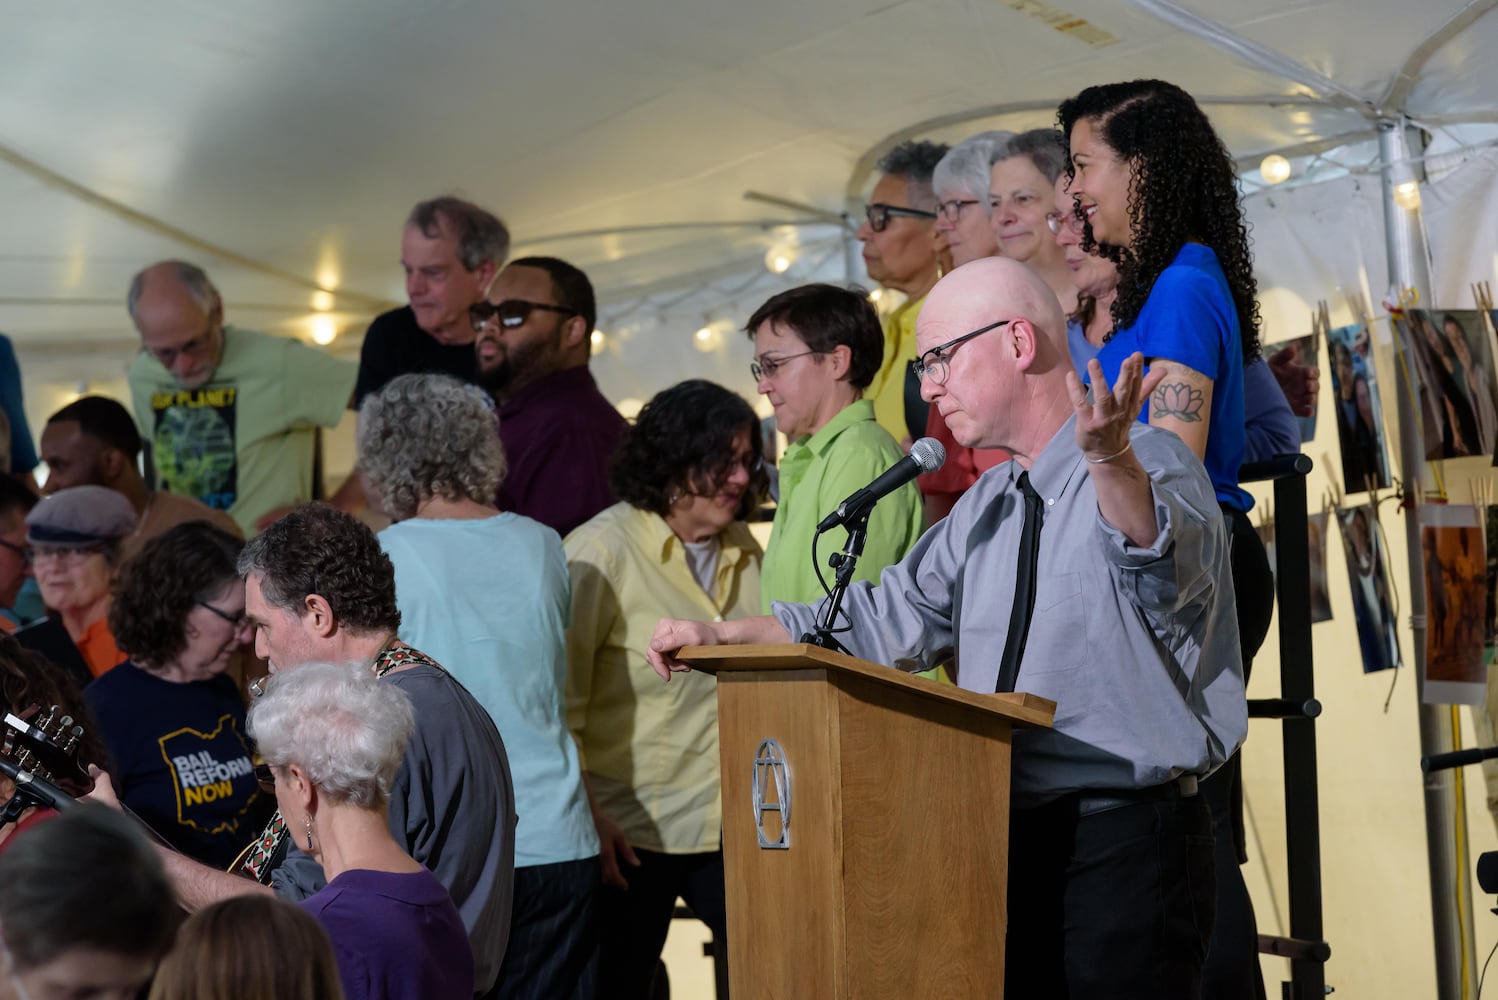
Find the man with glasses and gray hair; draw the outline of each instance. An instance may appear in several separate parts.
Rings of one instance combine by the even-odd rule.
[[[907,141],[891,149],[876,165],[881,174],[870,195],[863,222],[855,235],[863,245],[862,254],[869,278],[884,287],[904,293],[905,301],[886,318],[881,365],[865,394],[874,404],[876,420],[897,440],[907,445],[925,432],[928,406],[921,400],[918,386],[908,377],[909,363],[915,356],[915,327],[921,304],[942,273],[934,225],[938,217],[938,199],[932,187],[933,172],[949,148],[939,143]]]
[[[570,263],[553,257],[528,257],[512,261],[496,278],[486,298],[470,307],[479,383],[493,395],[499,407],[499,431],[509,468],[499,492],[498,507],[536,520],[564,535],[614,503],[608,469],[627,423],[600,391],[588,367],[596,316],[595,292],[586,274]]]
[[[349,401],[356,373],[354,365],[299,342],[225,324],[223,299],[207,274],[193,263],[172,260],[155,263],[133,277],[126,306],[142,340],[142,351],[129,368],[128,379],[137,422],[149,446],[153,488],[196,499],[216,510],[227,511],[247,536],[255,532],[258,522],[277,510],[312,499],[321,485],[313,482],[318,428],[337,426]]]

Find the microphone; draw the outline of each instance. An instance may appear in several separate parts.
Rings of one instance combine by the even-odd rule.
[[[853,493],[819,523],[817,531],[821,533],[866,514],[880,499],[922,474],[937,471],[946,460],[945,450],[940,441],[927,437],[916,441],[906,455],[867,486]]]

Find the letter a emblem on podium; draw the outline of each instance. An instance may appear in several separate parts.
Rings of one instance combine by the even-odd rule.
[[[791,805],[791,776],[784,752],[777,740],[768,737],[759,744],[753,765],[751,786],[753,811],[757,828],[759,847],[763,849],[788,849]]]

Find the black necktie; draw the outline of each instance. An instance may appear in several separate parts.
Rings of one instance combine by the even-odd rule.
[[[1014,690],[1034,608],[1038,562],[1039,538],[1043,516],[1043,500],[1030,484],[1027,471],[1019,476],[1017,483],[1024,497],[1024,518],[1018,553],[1016,585],[1004,650],[996,686],[997,692],[1010,692]]]

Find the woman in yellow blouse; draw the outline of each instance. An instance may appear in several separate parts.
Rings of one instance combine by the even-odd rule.
[[[567,721],[578,744],[599,834],[605,887],[601,907],[599,980],[620,1000],[648,997],[678,895],[711,928],[720,954],[726,954],[725,914],[715,680],[702,673],[683,675],[688,684],[661,684],[643,655],[660,617],[727,619],[758,615],[761,551],[743,521],[764,496],[763,446],[757,418],[747,401],[714,383],[693,379],[664,390],[645,406],[619,446],[611,483],[618,502],[572,532],[565,541],[572,585],[573,619],[568,635]]]

